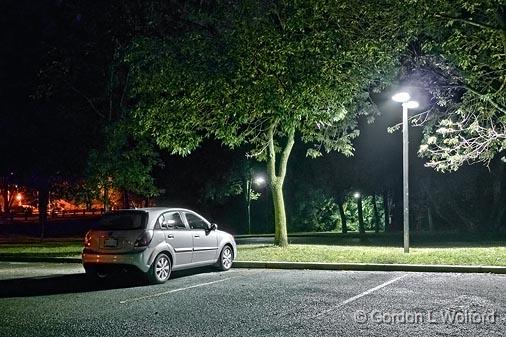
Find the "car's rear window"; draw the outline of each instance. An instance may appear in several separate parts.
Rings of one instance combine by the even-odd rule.
[[[148,216],[147,212],[141,211],[119,211],[117,212],[106,213],[98,222],[97,225],[97,229],[108,230],[126,230],[141,229],[145,229],[147,224]]]

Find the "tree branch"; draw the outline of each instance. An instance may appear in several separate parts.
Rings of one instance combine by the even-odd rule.
[[[276,123],[273,123],[269,126],[268,131],[268,155],[267,162],[268,160],[267,166],[268,170],[269,178],[272,184],[276,183],[276,176],[275,167],[276,161],[274,143],[274,130],[276,126]]]
[[[288,135],[288,139],[284,149],[283,149],[280,160],[279,167],[278,177],[283,181],[286,174],[286,169],[289,157],[294,144],[294,130],[291,130]]]
[[[445,19],[453,20],[468,24],[477,27],[485,29],[493,30],[499,32],[503,31],[498,27],[491,25],[483,23],[476,22],[471,20],[458,17],[454,17],[449,15],[441,14],[435,14],[434,16],[438,18]]]
[[[79,90],[72,85],[70,85],[70,88],[75,92],[85,99],[93,110],[100,118],[105,119],[106,119],[105,115],[99,111],[93,103],[91,99],[85,95]]]

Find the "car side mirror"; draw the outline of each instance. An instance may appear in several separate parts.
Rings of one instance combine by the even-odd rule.
[[[212,223],[210,226],[210,230],[217,230],[218,226],[216,223]]]

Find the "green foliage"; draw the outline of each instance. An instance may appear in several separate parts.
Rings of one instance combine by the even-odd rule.
[[[158,145],[174,154],[188,155],[206,138],[214,138],[231,148],[247,144],[251,156],[268,161],[267,170],[273,193],[276,244],[287,246],[286,219],[283,197],[283,186],[288,159],[296,136],[311,147],[307,155],[314,157],[333,150],[349,156],[353,153],[352,140],[358,136],[357,115],[370,111],[369,92],[383,87],[386,81],[392,78],[397,62],[397,55],[405,43],[396,28],[385,23],[398,21],[399,17],[391,16],[382,1],[364,1],[359,4],[351,0],[336,2],[331,0],[283,1],[270,0],[264,1],[247,0],[238,2],[216,1],[212,8],[189,11],[188,20],[195,23],[194,27],[174,37],[136,39],[125,59],[131,70],[132,84],[129,97],[136,103],[133,114],[144,132],[155,140]],[[281,156],[276,169],[276,154],[281,152]]]
[[[245,180],[247,176],[248,168],[246,162],[240,161],[234,165],[226,172],[221,172],[206,183],[203,193],[203,201],[220,204],[224,204],[229,199],[244,193],[245,186]]]
[[[322,190],[310,190],[297,194],[295,199],[296,207],[290,225],[291,230],[302,232],[307,231],[341,231],[342,227],[342,223],[338,207],[334,197]],[[344,199],[343,206],[349,231],[358,231],[358,210],[357,201],[352,194],[348,194]],[[366,230],[374,230],[375,228],[372,196],[363,196],[362,203],[364,221]],[[383,221],[384,213],[382,198],[377,197],[376,200],[380,225],[380,231],[384,231],[384,225]]]
[[[337,229],[336,225],[340,222],[339,217],[339,212],[338,207],[333,198],[327,195],[322,190],[314,190],[299,196],[302,200],[297,200],[297,204],[290,228],[294,231],[302,232],[303,231],[329,231]]]
[[[343,204],[343,208],[345,212],[347,218],[347,222],[348,230],[353,231],[358,231],[359,226],[358,213],[358,209],[357,200],[350,192],[345,198]],[[362,204],[364,223],[366,230],[374,230],[375,228],[373,206],[373,196],[362,196]],[[380,224],[379,228],[382,232],[384,229],[384,210],[382,198],[377,196],[376,201],[378,212]]]
[[[368,89],[382,86],[381,80],[389,79],[396,64],[396,56],[403,44],[396,34],[384,21],[393,20],[380,2],[364,2],[357,6],[356,1],[314,1],[289,2],[266,1],[260,4],[255,1],[244,1],[237,3],[218,2],[211,12],[192,11],[188,19],[199,23],[198,27],[174,37],[136,39],[126,59],[132,70],[133,85],[130,95],[137,102],[134,114],[143,130],[154,138],[158,145],[176,154],[187,155],[207,137],[216,138],[232,148],[244,143],[249,144],[253,154],[260,158],[265,158],[268,127],[275,125],[275,136],[278,141],[295,130],[305,142],[311,145],[310,156],[318,156],[324,151],[337,150],[347,155],[352,155],[351,140],[359,134],[356,130],[356,113],[367,109]]]
[[[140,137],[136,137],[131,123],[121,121],[106,128],[105,144],[102,148],[91,151],[90,157],[88,163],[88,176],[92,185],[104,188],[109,188],[113,187],[135,193],[142,196],[153,196],[158,194],[151,173],[153,167],[160,164],[157,153],[152,145],[146,138]]]
[[[427,165],[441,171],[454,171],[465,163],[483,162],[488,164],[493,157],[506,149],[506,6],[502,0],[488,0],[480,1],[460,0],[451,2],[440,0],[428,2],[421,0],[414,2],[411,12],[417,14],[407,20],[409,28],[421,44],[421,51],[405,64],[407,74],[405,78],[413,87],[421,87],[431,94],[434,105],[427,113],[414,120],[414,124],[425,125],[423,144],[418,153],[429,160]]]

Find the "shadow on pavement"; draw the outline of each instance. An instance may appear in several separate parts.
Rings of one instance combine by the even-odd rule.
[[[115,289],[139,287],[148,285],[143,277],[135,273],[124,273],[112,276],[104,280],[99,281],[93,280],[88,277],[83,273],[77,274],[51,275],[35,277],[0,280],[0,298],[37,296],[72,293],[80,293],[104,290]],[[177,279],[193,275],[207,273],[217,273],[216,269],[208,267],[173,272],[170,279],[166,282],[170,283],[172,279]],[[154,288],[161,285],[153,285]]]

